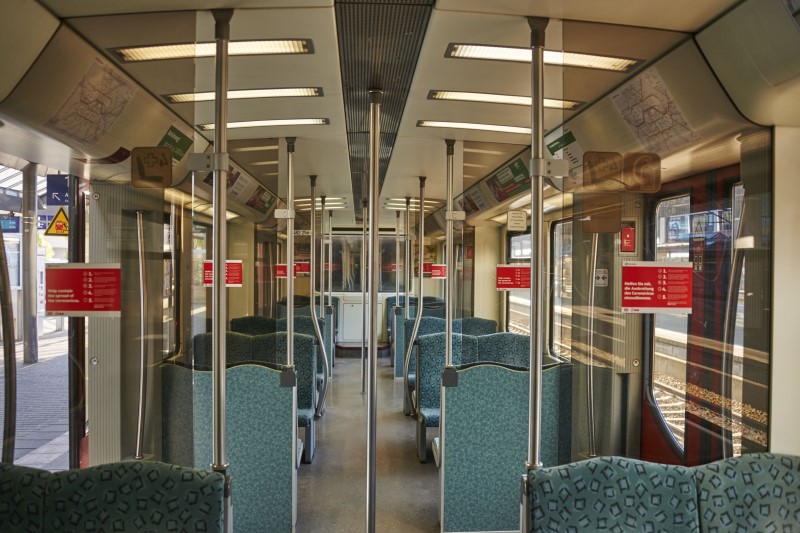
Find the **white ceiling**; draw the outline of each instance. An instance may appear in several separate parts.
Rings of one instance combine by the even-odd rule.
[[[554,17],[547,31],[547,48],[629,57],[650,62],[686,37],[678,32],[694,32],[738,1],[734,0],[674,0],[667,5],[661,0],[612,1],[576,0],[437,0],[426,34],[381,195],[385,197],[418,195],[418,175],[429,176],[427,197],[445,199],[445,138],[458,139],[457,190],[467,187],[530,144],[530,136],[416,127],[418,119],[530,126],[530,109],[521,106],[433,101],[426,99],[429,91],[435,89],[530,95],[530,64],[444,58],[445,49],[452,41],[528,47],[531,35],[524,15]],[[307,174],[318,174],[318,193],[352,199],[334,0],[66,0],[37,0],[59,18],[63,19],[103,54],[114,47],[213,40],[213,19],[208,8],[237,8],[231,24],[231,39],[312,38],[315,53],[303,56],[231,57],[229,89],[304,86],[323,88],[324,97],[267,99],[229,102],[229,121],[284,118],[329,118],[329,126],[229,129],[231,147],[275,142],[278,137],[297,136],[295,166],[297,196],[309,195]],[[207,91],[213,89],[213,58],[117,64],[156,98],[175,92]],[[545,97],[592,102],[623,82],[627,75],[586,69],[551,67],[545,68]],[[232,153],[233,159],[279,194],[285,189],[285,177],[266,176],[276,170],[251,163],[269,160],[270,152]],[[213,104],[165,104],[190,125],[213,122]],[[497,155],[461,154],[462,146],[472,147],[491,142]],[[572,114],[546,110],[546,128],[557,126]],[[394,212],[385,211],[382,216],[393,223]],[[346,222],[353,212],[336,213]],[[462,168],[461,162],[487,166]]]

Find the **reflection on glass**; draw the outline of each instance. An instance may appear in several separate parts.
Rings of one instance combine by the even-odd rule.
[[[684,446],[686,398],[686,366],[689,320],[689,314],[658,314],[653,315],[655,324],[653,370],[653,393],[657,404],[667,424],[680,445]],[[684,262],[689,260],[690,230],[690,199],[688,194],[659,202],[656,209],[656,261],[673,261]]]
[[[569,359],[571,355],[572,327],[572,221],[557,222],[553,229],[553,247],[552,251],[553,269],[552,318],[551,353]]]
[[[513,290],[508,292],[508,310],[507,329],[509,332],[527,335],[530,334],[530,290]],[[529,262],[531,255],[531,238],[530,234],[511,236],[509,244],[509,263],[522,262]]]
[[[362,264],[361,235],[340,235],[333,235],[333,248],[332,257],[326,258],[327,268],[332,268],[332,292],[361,292],[361,268]],[[402,246],[400,261],[396,257],[396,236],[380,236],[379,241],[379,251],[381,262],[381,273],[379,283],[379,292],[389,292],[394,293],[396,288],[396,276],[400,275],[400,292],[404,291],[404,278],[402,269],[403,253]],[[319,290],[319,279],[317,279],[317,290]]]

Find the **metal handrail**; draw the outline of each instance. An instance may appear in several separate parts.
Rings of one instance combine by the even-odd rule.
[[[4,368],[4,416],[2,462],[12,464],[14,460],[16,429],[16,399],[17,393],[16,358],[15,348],[13,320],[13,310],[11,298],[11,292],[3,234],[0,231],[0,324],[2,328]]]
[[[316,201],[316,175],[310,176],[311,190],[311,202],[312,208],[310,226],[310,292],[312,296],[310,313],[316,337],[320,345],[323,359],[323,387],[318,397],[315,409],[315,418],[320,418],[324,411],[325,400],[327,395],[328,385],[328,360],[327,349],[319,325],[315,307],[315,299],[314,295],[316,278],[316,247],[315,243]]]
[[[408,339],[405,339],[406,345],[406,351],[404,360],[403,379],[403,387],[406,400],[412,409],[412,413],[416,411],[416,407],[414,398],[411,393],[408,378],[411,354],[413,347],[412,340],[416,337],[422,316],[423,289],[424,269],[424,220],[425,216],[424,209],[424,193],[426,177],[420,175],[419,179],[420,185],[419,206],[419,222],[417,235],[418,243],[418,263],[419,281],[417,289],[417,296],[418,300],[417,313],[411,335]],[[406,303],[408,306],[408,299]]]
[[[140,209],[137,213],[137,234],[138,256],[140,291],[139,299],[140,307],[140,365],[137,433],[134,459],[139,460],[143,459],[143,449],[145,424],[147,382],[147,344],[148,292],[146,270],[144,234],[144,213]]]

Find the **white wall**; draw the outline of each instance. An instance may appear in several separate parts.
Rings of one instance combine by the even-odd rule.
[[[797,304],[800,293],[800,276],[797,269],[800,264],[800,238],[798,234],[800,223],[800,128],[775,128],[775,166],[773,255],[774,259],[773,296],[773,329],[771,396],[770,451],[800,455],[800,421],[797,410],[800,403],[800,351],[797,334],[800,329],[800,322]]]
[[[505,262],[500,258],[501,234],[500,227],[475,227],[474,299],[475,305],[474,316],[494,320],[500,323],[500,307],[501,295],[496,289],[496,265]]]

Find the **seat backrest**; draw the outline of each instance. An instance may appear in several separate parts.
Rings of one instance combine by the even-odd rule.
[[[294,320],[295,333],[298,333],[311,336],[316,341],[316,333],[313,326],[313,319],[309,316],[297,316]],[[323,369],[324,361],[321,354],[317,348],[316,356],[317,373],[321,375]],[[325,319],[317,318],[320,330],[323,336],[323,342],[326,338],[325,334],[330,332],[327,328]],[[277,320],[278,331],[286,332],[286,318]]]
[[[271,317],[259,316],[247,316],[230,319],[231,331],[252,335],[272,333],[276,331],[276,319]]]
[[[694,468],[699,501],[699,519],[702,531],[795,531],[800,523],[800,458],[791,456],[766,453],[755,453],[719,461]]]
[[[417,337],[434,333],[440,333],[445,331],[445,320],[437,317],[431,317],[421,316],[417,333]],[[416,350],[412,343],[417,339],[411,339],[415,320],[410,319],[405,321],[404,344],[404,351],[401,360],[401,368],[404,363],[405,352],[410,342],[412,346],[411,358],[409,362],[409,372],[414,375],[416,364]]]
[[[291,531],[294,523],[297,493],[296,469],[297,419],[293,411],[294,393],[292,387],[280,387],[281,366],[277,365],[252,364],[233,367],[226,370],[226,411],[227,415],[226,436],[228,447],[229,472],[235,479],[235,508],[247,510],[236,514],[234,520],[236,531]],[[206,467],[213,462],[212,373],[194,371],[191,378],[193,390],[194,465],[199,468]],[[177,371],[188,371],[177,367]]]
[[[524,474],[528,439],[528,401],[529,379],[527,371],[494,364],[477,364],[458,368],[458,386],[443,388],[443,406],[440,430],[444,445],[441,451],[440,475],[442,482],[442,532],[479,531],[510,531],[519,529],[519,479]]]
[[[316,363],[317,359],[315,337],[300,333],[294,333],[294,354],[297,383],[297,404],[299,409],[313,409],[316,405]],[[281,364],[286,364],[288,334],[284,332],[275,333],[275,350],[277,362]]]
[[[0,463],[0,522],[3,526],[4,530],[17,532],[44,531],[46,485],[51,474],[47,471],[5,463]]]
[[[263,361],[260,355],[261,351],[254,351],[254,346],[252,342],[252,335],[230,331],[225,331],[226,343],[226,360],[228,366],[235,364],[246,362],[254,362]],[[193,368],[200,370],[210,370],[212,367],[212,360],[213,340],[212,333],[202,333],[195,336],[193,340]]]
[[[584,461],[531,471],[528,476],[532,531],[565,531],[569,530],[588,531],[600,530],[619,531],[671,531],[700,532],[697,499],[697,491],[692,469],[682,466],[657,464],[619,457],[598,457]],[[719,531],[736,531],[726,527]]]
[[[223,507],[224,477],[219,473],[150,461],[124,461],[81,469],[53,473],[47,479],[47,491],[44,524],[44,531],[96,531],[101,529],[109,531],[163,531],[168,524],[186,524],[186,516],[190,514],[192,530],[223,532]]]
[[[416,388],[419,408],[426,408],[439,409],[441,396],[441,374],[445,365],[446,333],[435,333],[421,336],[417,340],[416,345],[418,349],[417,356]],[[476,337],[453,333],[452,350],[453,365],[457,366],[463,364],[463,355],[477,352],[477,341]]]
[[[503,332],[477,337],[478,341],[478,355],[479,361],[488,362],[494,362],[524,368],[529,368],[530,348],[530,340],[528,336],[521,335],[513,333]]]
[[[465,335],[477,336],[488,335],[497,333],[497,322],[493,320],[476,317],[464,317],[464,318],[454,320],[453,326],[454,330]]]

